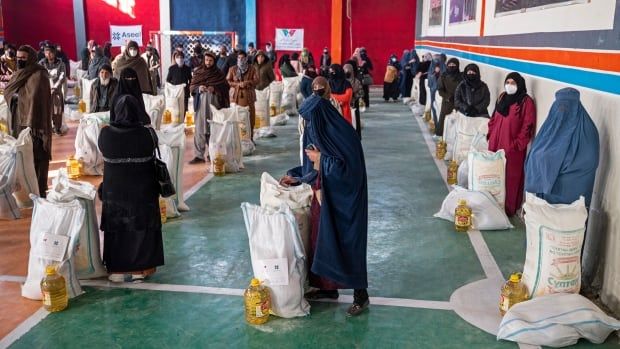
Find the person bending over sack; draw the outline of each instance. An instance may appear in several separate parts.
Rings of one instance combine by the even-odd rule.
[[[488,117],[488,111],[487,109],[490,103],[490,93],[486,84],[481,80],[479,67],[475,64],[468,64],[464,70],[464,79],[456,88],[454,99],[455,108],[464,115],[470,117]]]
[[[506,158],[506,178],[505,185],[506,189],[505,208],[507,216],[514,216],[523,203],[524,171],[524,165],[528,145],[534,134],[536,126],[536,109],[533,99],[528,96],[524,78],[516,72],[511,72],[505,79],[505,91],[499,96],[495,106],[495,110],[488,124],[488,132],[487,136],[489,143],[488,150],[495,152],[503,148]]]
[[[308,259],[311,266],[309,276],[311,286],[319,289],[306,294],[306,298],[310,300],[325,298],[335,299],[339,297],[338,288],[354,288],[354,301],[347,311],[347,316],[357,316],[369,306],[369,299],[367,291],[367,265],[366,261],[368,218],[367,178],[363,149],[357,133],[338,112],[329,99],[329,86],[323,77],[318,77],[313,85],[314,94],[302,104],[299,111],[304,123],[303,144],[305,150],[302,166],[291,169],[279,182],[285,186],[307,183],[312,185],[314,193],[311,206],[311,251]]]

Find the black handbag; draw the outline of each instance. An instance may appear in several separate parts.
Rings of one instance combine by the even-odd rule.
[[[162,197],[165,198],[169,197],[175,194],[176,192],[175,188],[168,171],[166,163],[161,160],[161,156],[157,141],[152,128],[148,128],[152,138],[155,147],[154,152],[154,161],[156,178],[158,182],[159,186],[159,192]]]

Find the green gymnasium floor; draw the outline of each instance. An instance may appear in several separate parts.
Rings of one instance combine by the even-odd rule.
[[[313,302],[310,317],[294,319],[273,318],[264,326],[250,326],[245,323],[241,293],[252,277],[248,242],[240,207],[241,202],[259,203],[259,177],[264,170],[277,178],[300,161],[295,117],[286,126],[277,128],[278,138],[259,140],[256,154],[245,159],[245,171],[211,179],[186,202],[193,210],[164,226],[166,264],[144,284],[112,285],[105,280],[85,282],[85,294],[72,301],[67,311],[48,315],[42,319],[9,348],[517,348],[516,343],[496,341],[495,337],[461,319],[450,302],[451,295],[462,286],[493,276],[482,265],[468,235],[455,233],[451,223],[433,218],[448,191],[425,140],[426,131],[402,103],[380,104],[376,101],[363,117],[365,125],[363,137],[368,173],[369,201],[369,228],[368,261],[370,310],[357,318],[347,318],[344,313],[351,299],[347,290],[338,302]],[[525,254],[525,236],[523,224],[514,221],[516,228],[508,231],[485,232],[481,234],[504,277],[521,269]],[[605,344],[596,346],[581,341],[575,348],[619,348],[617,337],[612,336]]]

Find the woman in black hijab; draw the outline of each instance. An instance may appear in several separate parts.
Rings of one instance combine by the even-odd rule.
[[[454,109],[454,97],[456,89],[461,82],[463,78],[459,68],[460,63],[457,58],[452,58],[447,61],[446,71],[440,75],[437,85],[437,91],[442,98],[441,108],[439,118],[439,122],[436,126],[435,131],[436,136],[441,137],[443,136],[444,123],[446,115],[452,113]]]
[[[159,186],[156,178],[153,158],[157,137],[150,128],[144,127],[140,118],[143,113],[141,102],[131,95],[125,94],[115,99],[113,107],[116,118],[109,126],[102,129],[98,141],[99,148],[104,158],[104,174],[100,192],[102,204],[101,229],[104,233],[104,263],[110,275],[109,279],[115,282],[138,281],[155,272],[155,268],[164,264],[163,244],[159,206]]]
[[[150,118],[146,111],[141,89],[137,74],[135,70],[131,68],[124,68],[121,72],[114,98],[111,105],[115,106],[118,99],[125,95],[131,95],[137,100],[141,108],[141,113],[138,113],[137,116],[143,125],[149,125],[151,122]],[[113,106],[110,111],[110,121],[114,122],[117,118],[115,110]]]
[[[329,84],[331,92],[331,97],[335,99],[339,104],[344,118],[351,124],[353,123],[350,104],[352,99],[353,92],[351,84],[346,78],[345,72],[341,65],[337,64],[332,64],[329,69]]]
[[[464,79],[457,87],[455,93],[454,101],[456,110],[469,117],[489,117],[488,111],[487,109],[490,103],[490,93],[486,84],[481,80],[479,67],[475,64],[470,64],[465,67],[463,74]]]

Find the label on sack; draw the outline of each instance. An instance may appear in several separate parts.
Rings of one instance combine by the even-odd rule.
[[[37,256],[43,259],[51,260],[60,262],[63,261],[65,254],[69,241],[69,237],[65,236],[47,233],[43,233],[39,240],[36,248]]]
[[[546,251],[546,257],[550,259],[545,261],[550,268],[547,279],[543,281],[545,284],[546,292],[551,293],[575,293],[579,291],[580,282],[580,255],[583,236],[583,228],[572,232],[558,232],[543,226],[541,230],[543,237],[543,250]]]
[[[270,286],[287,286],[289,283],[288,262],[286,258],[281,258],[277,259],[266,259],[258,260],[258,266],[260,271],[261,271],[260,275],[257,275],[258,279],[264,280],[268,280]]]

